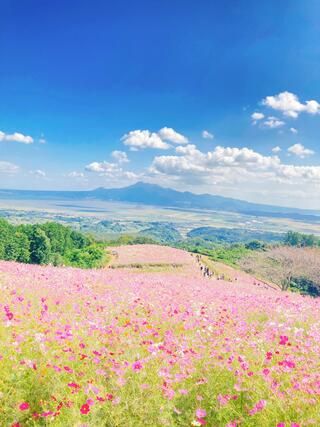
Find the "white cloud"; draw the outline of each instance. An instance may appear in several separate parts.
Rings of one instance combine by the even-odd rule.
[[[188,140],[185,136],[175,131],[174,129],[166,127],[164,127],[158,131],[158,134],[161,139],[170,142],[177,144],[185,144],[189,141]]]
[[[263,170],[274,166],[280,163],[279,158],[275,156],[271,157],[266,157],[247,148],[227,147],[216,146],[214,150],[204,153],[197,149],[196,145],[188,145],[185,147],[177,147],[176,152],[182,156],[156,156],[151,167],[151,172],[169,173],[174,175],[182,173],[183,174],[192,172],[198,175],[202,175],[204,179],[210,178],[210,174],[220,173],[222,168],[234,168],[255,169]]]
[[[126,171],[122,169],[119,163],[112,163],[104,161],[102,162],[93,162],[85,167],[86,170],[97,174],[102,177],[107,177],[115,180],[118,182],[123,179],[131,181],[139,179],[143,176],[131,171]]]
[[[253,119],[253,124],[256,124],[257,122],[257,121],[261,120],[266,116],[262,113],[258,112],[254,112],[251,116],[252,121]]]
[[[315,114],[320,113],[320,104],[314,100],[306,101],[306,103],[300,103],[298,96],[290,92],[286,91],[274,96],[267,96],[264,100],[263,98],[262,104],[275,110],[281,111],[284,115],[288,117],[297,118],[301,112],[305,112],[311,114]]]
[[[125,152],[117,150],[113,150],[115,151],[112,151],[111,155],[119,164],[124,163],[128,163],[129,161],[127,154]]]
[[[84,173],[76,171],[73,171],[65,175],[66,177],[73,178],[83,178],[85,177]]]
[[[296,155],[297,157],[304,158],[310,156],[314,154],[314,151],[310,149],[306,148],[300,143],[297,143],[289,147],[287,151],[292,154]]]
[[[163,141],[162,140],[157,133],[151,132],[148,130],[135,130],[128,133],[124,135],[121,139],[125,145],[130,147],[130,150],[135,151],[146,148],[162,149],[164,150],[170,148],[170,145]]]
[[[141,179],[141,177],[144,175],[140,174],[137,174],[131,171],[123,171],[122,176],[124,178],[126,178],[130,180],[134,180]]]
[[[153,176],[163,176],[172,177],[175,181],[180,180],[183,184],[187,183],[193,185],[197,183],[201,185],[210,185],[213,183],[218,183],[226,185],[234,185],[238,183],[248,183],[249,186],[265,185],[276,182],[288,185],[305,185],[306,182],[320,185],[320,166],[303,166],[282,164],[278,156],[265,156],[249,148],[225,147],[217,146],[214,150],[205,153],[198,150],[196,146],[191,145],[181,147],[177,147],[176,152],[181,155],[165,156],[159,156],[155,157],[149,170]]]
[[[123,171],[121,164],[130,162],[126,153],[118,150],[113,150],[111,155],[117,162],[109,162],[105,161],[99,162],[93,162],[87,165],[85,168],[87,171],[97,173],[101,176],[116,177],[125,176],[123,175],[128,172]],[[75,174],[76,172],[71,173]]]
[[[112,176],[112,175],[117,173],[122,170],[118,164],[104,161],[102,162],[93,162],[86,166],[85,169],[91,172],[99,173],[99,174],[108,176]]]
[[[13,174],[18,172],[20,168],[16,165],[10,162],[4,161],[0,161],[0,173],[9,174]]]
[[[44,178],[46,177],[46,173],[43,171],[39,169],[35,170],[29,171],[31,172],[29,173],[37,177],[38,178]]]
[[[185,146],[180,146],[176,147],[175,151],[179,154],[188,155],[188,156],[197,155],[199,152],[195,144],[189,144]]]
[[[7,134],[1,131],[0,132],[0,141],[4,141],[15,142],[26,144],[32,144],[34,141],[32,137],[30,136],[28,136],[18,132],[16,132],[12,134]]]
[[[152,132],[148,130],[134,130],[125,135],[120,139],[123,141],[124,145],[129,146],[131,151],[136,151],[140,149],[150,148],[166,150],[172,147],[168,142],[176,144],[185,144],[189,141],[185,136],[177,132],[173,129],[168,127],[164,127],[157,132]]]
[[[298,130],[296,128],[292,127],[291,126],[290,131],[291,133],[296,134],[298,133]]]
[[[282,151],[282,150],[279,146],[275,146],[271,151],[274,153],[278,153]]]
[[[205,139],[213,139],[214,137],[214,135],[208,131],[207,130],[203,130],[202,133],[202,137]]]
[[[263,123],[264,126],[272,129],[281,127],[286,124],[285,123],[284,121],[278,119],[278,118],[271,116],[270,115]]]

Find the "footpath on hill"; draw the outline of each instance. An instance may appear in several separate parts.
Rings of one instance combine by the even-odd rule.
[[[160,245],[144,244],[146,245],[133,245],[114,247],[108,249],[112,255],[108,267],[112,269],[124,269],[127,271],[144,273],[149,272],[169,273],[190,275],[191,274],[195,275],[199,272],[199,277],[201,277],[215,281],[229,282],[240,282],[267,289],[279,290],[277,286],[258,279],[242,271],[236,269],[224,264],[210,260],[208,257],[202,255],[194,254],[182,250]]]

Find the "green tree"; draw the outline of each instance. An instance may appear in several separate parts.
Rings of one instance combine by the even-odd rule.
[[[98,244],[92,237],[88,237],[61,224],[53,222],[48,222],[44,224],[32,225],[22,225],[14,226],[4,219],[0,219],[0,259],[37,264],[46,264],[51,263],[56,266],[67,264],[85,268],[89,268],[100,267],[106,259],[107,255],[102,244]]]
[[[72,242],[72,247],[74,247],[80,249],[85,247],[89,245],[92,243],[92,239],[87,238],[87,237],[80,233],[76,231],[72,230],[70,236],[70,238]]]
[[[317,246],[319,240],[315,235],[311,234],[302,234],[301,241],[301,246],[308,247],[313,247]]]
[[[15,249],[15,260],[19,262],[28,263],[30,260],[30,242],[27,235],[26,234],[19,231],[16,231],[14,235]]]
[[[10,238],[11,233],[12,235],[11,228],[11,227],[7,221],[3,219],[0,219],[0,259],[5,259],[6,255],[6,247],[9,242]]]
[[[51,247],[50,240],[44,231],[40,227],[34,226],[30,241],[30,259],[31,263],[38,264],[46,264],[50,262],[51,252]]]
[[[311,247],[320,246],[320,238],[312,234],[305,234],[297,232],[289,231],[286,235],[284,240],[284,244],[289,246],[304,247]]]
[[[63,255],[70,244],[71,247],[71,242],[70,238],[71,230],[67,227],[65,227],[61,224],[53,222],[48,222],[38,227],[43,230],[50,241],[51,247],[51,251],[54,253],[58,253]]]
[[[245,248],[247,249],[254,250],[264,250],[266,248],[266,244],[265,243],[258,240],[253,240],[245,244]]]
[[[284,244],[291,246],[300,246],[301,244],[301,234],[297,232],[289,231],[286,235],[284,240]]]

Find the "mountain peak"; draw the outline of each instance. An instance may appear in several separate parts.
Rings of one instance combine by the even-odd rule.
[[[139,181],[134,184],[133,184],[126,188],[157,188],[163,188],[156,184],[147,183],[142,181]]]

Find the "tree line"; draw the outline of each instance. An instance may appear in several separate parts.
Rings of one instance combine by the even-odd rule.
[[[104,262],[107,255],[102,244],[97,243],[94,239],[63,225],[55,222],[49,222],[42,224],[30,225],[32,224],[14,225],[3,219],[0,219],[0,259],[35,264],[70,265],[85,268],[93,268],[101,266]]]
[[[302,247],[320,247],[320,238],[316,236],[313,234],[307,234],[291,231],[289,231],[286,235],[284,240],[284,244],[289,246]]]

